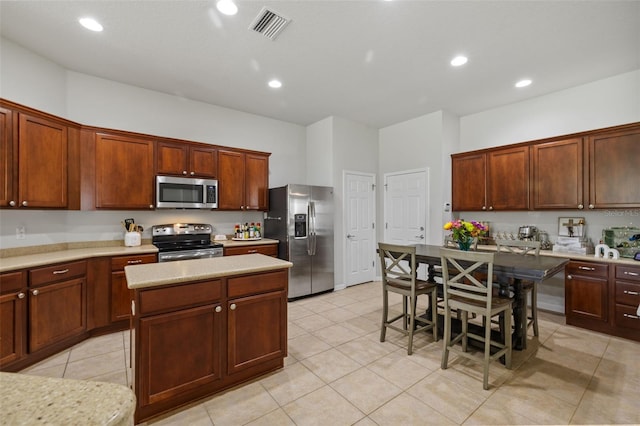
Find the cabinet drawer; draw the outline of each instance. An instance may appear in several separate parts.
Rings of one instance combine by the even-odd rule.
[[[566,268],[566,274],[572,274],[586,276],[608,278],[608,264],[588,262],[570,261]]]
[[[627,283],[623,282],[616,282],[616,303],[633,306],[637,307],[640,303],[640,284]]]
[[[640,268],[629,266],[619,266],[619,264],[616,268],[616,278],[625,280],[630,281],[634,281],[640,283]]]
[[[2,294],[18,290],[22,288],[26,287],[26,279],[25,281],[26,274],[22,271],[20,272],[14,272],[10,273],[0,274],[0,294]]]
[[[152,263],[156,262],[156,254],[145,254],[143,255],[127,256],[123,256],[113,257],[111,261],[111,267],[112,271],[123,270],[125,266],[141,264]]]
[[[206,304],[210,304],[220,299],[222,295],[222,280],[214,280],[212,281],[205,281],[170,287],[160,287],[152,289],[140,290],[138,311],[142,316],[154,313],[169,311]]]
[[[615,323],[617,327],[625,327],[640,330],[640,316],[637,315],[637,306],[616,305]]]
[[[287,286],[287,270],[258,274],[228,279],[228,297],[231,298],[261,293],[278,290],[284,290]]]
[[[257,253],[266,255],[271,256],[277,256],[277,244],[267,244],[263,245],[256,245],[237,247],[230,247],[224,249],[224,256],[237,255],[250,254]]]
[[[76,277],[81,277],[86,275],[86,261],[75,262],[63,264],[30,270],[29,274],[30,286],[37,286]]]

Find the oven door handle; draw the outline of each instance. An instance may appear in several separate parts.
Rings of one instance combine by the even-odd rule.
[[[222,250],[217,250],[214,252],[206,250],[201,251],[185,251],[181,252],[161,253],[159,255],[159,262],[173,261],[194,259],[205,258],[218,257],[222,256]]]

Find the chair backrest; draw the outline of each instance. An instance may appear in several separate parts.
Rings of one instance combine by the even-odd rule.
[[[416,275],[416,246],[411,246],[399,245],[383,243],[378,243],[378,247],[382,276],[383,285],[390,284],[405,287],[408,289],[415,287]]]
[[[531,253],[536,256],[539,256],[540,248],[541,245],[539,241],[508,240],[495,240],[497,247],[497,252],[509,252],[521,255],[525,255]]]
[[[445,302],[448,304],[448,299],[452,296],[456,296],[472,300],[480,304],[484,304],[488,310],[491,306],[492,292],[493,268],[495,253],[471,251],[464,251],[452,249],[440,248]],[[476,278],[480,275],[487,280],[486,281]],[[477,273],[481,270],[481,274]]]

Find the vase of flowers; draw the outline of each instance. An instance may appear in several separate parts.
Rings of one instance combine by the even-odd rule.
[[[474,239],[478,237],[487,231],[487,227],[478,222],[474,221],[469,222],[459,219],[448,222],[444,225],[444,229],[452,231],[452,238],[458,245],[460,250],[469,251]]]

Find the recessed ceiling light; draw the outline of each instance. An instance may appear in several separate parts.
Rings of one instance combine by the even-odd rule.
[[[453,59],[450,62],[452,66],[460,66],[466,64],[468,60],[468,58],[460,55],[461,56],[457,56]]]
[[[86,17],[85,18],[81,18],[78,20],[81,25],[87,29],[97,32],[103,31],[103,26],[98,22],[95,19]]]
[[[274,88],[278,88],[282,87],[282,83],[278,80],[276,79],[274,79],[268,82],[269,87]]]
[[[515,84],[515,87],[520,88],[522,88],[528,86],[532,83],[532,80],[528,79],[524,79],[519,81]]]
[[[217,9],[222,13],[226,15],[235,15],[238,11],[237,5],[235,4],[233,0],[218,0],[216,4]]]

